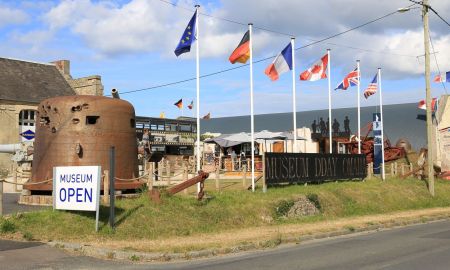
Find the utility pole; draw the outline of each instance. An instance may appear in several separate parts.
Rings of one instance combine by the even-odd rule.
[[[433,143],[432,134],[433,130],[432,123],[432,115],[430,85],[430,63],[429,40],[429,34],[428,13],[429,9],[428,0],[422,0],[422,7],[424,31],[425,62],[425,71],[426,93],[426,115],[427,137],[427,145],[428,151],[427,155],[428,169],[428,188],[431,195],[435,197],[434,182],[433,151]]]

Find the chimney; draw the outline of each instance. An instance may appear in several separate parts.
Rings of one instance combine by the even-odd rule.
[[[68,60],[57,60],[57,61],[50,62],[55,65],[60,72],[65,76],[71,77],[70,76],[70,61]]]

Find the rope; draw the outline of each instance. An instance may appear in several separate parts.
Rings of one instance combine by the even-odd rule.
[[[53,181],[53,179],[49,179],[42,181],[38,182],[24,183],[15,182],[9,181],[5,179],[0,179],[0,182],[3,182],[11,184],[22,185],[26,185],[24,184],[31,185],[35,185],[42,184],[48,182]]]
[[[143,178],[148,176],[148,174],[145,174],[141,176],[140,177],[128,179],[124,179],[116,177],[113,179],[120,181],[132,182],[133,181],[138,181]]]
[[[180,173],[172,176],[162,176],[155,173],[152,173],[153,175],[159,178],[167,178],[176,177],[181,175],[185,173],[183,172]]]

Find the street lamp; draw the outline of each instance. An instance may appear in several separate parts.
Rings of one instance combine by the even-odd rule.
[[[428,10],[432,8],[428,4],[428,0],[424,0],[420,3],[413,2],[422,6],[422,10],[424,33],[425,61],[425,72],[426,94],[426,116],[427,138],[427,145],[428,151],[427,155],[428,169],[428,188],[431,195],[433,196],[435,195],[434,184],[434,174],[432,146],[432,117],[430,85],[430,62],[429,55],[430,57],[429,46],[429,35],[428,14]],[[403,13],[419,7],[406,7],[404,8],[400,8],[396,11]]]

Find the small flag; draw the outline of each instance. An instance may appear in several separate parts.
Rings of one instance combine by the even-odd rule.
[[[346,90],[349,88],[347,87],[356,86],[359,82],[359,73],[356,67],[355,69],[348,74],[343,80],[335,89],[335,90],[339,89]]]
[[[370,84],[369,85],[364,91],[363,93],[365,98],[367,99],[370,96],[376,93],[377,91],[377,81],[378,73],[377,73]]]
[[[290,70],[292,70],[292,46],[290,42],[277,56],[271,64],[266,68],[265,73],[269,78],[273,81],[277,80],[281,74],[286,72]]]
[[[180,100],[173,104],[176,106],[180,109],[183,107],[183,103],[181,98]]]
[[[309,69],[305,71],[300,74],[300,80],[312,81],[316,81],[318,80],[327,78],[326,71],[327,71],[328,59],[328,54],[326,54],[326,55],[312,65]]]
[[[250,56],[250,46],[249,48],[250,42],[250,34],[248,30],[244,35],[242,39],[239,44],[230,56],[229,60],[233,65],[237,62],[245,64],[249,58]]]
[[[450,72],[446,72],[446,73],[439,74],[435,76],[434,81],[434,82],[438,83],[443,82],[450,82]]]
[[[191,102],[187,107],[191,110],[192,110],[194,105],[192,100]]]
[[[436,98],[432,98],[431,106],[432,108],[432,112],[433,112],[437,111],[438,101],[438,99]],[[421,100],[418,104],[418,108],[421,109],[426,110],[426,102],[425,100]]]
[[[179,43],[174,52],[177,57],[182,54],[190,51],[191,46],[195,39],[196,39],[195,35],[196,25],[196,21],[197,11],[196,11],[191,19],[188,24],[181,38]]]
[[[163,112],[161,112],[159,116],[159,118],[165,118],[165,113]]]
[[[209,120],[211,117],[210,111],[209,113],[202,117],[202,119],[207,120]]]

